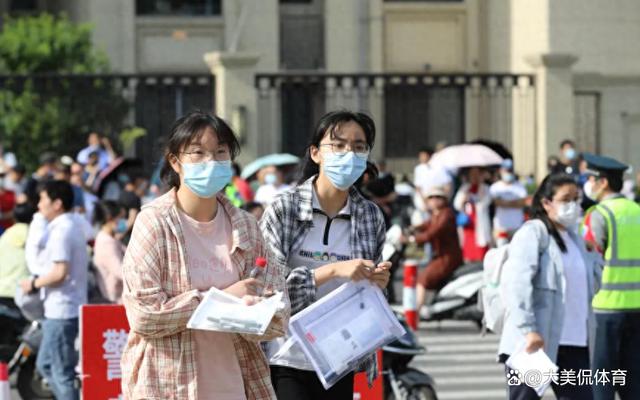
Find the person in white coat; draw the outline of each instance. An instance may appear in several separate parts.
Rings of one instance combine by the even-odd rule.
[[[458,212],[458,225],[461,229],[463,256],[465,262],[477,262],[482,261],[492,242],[492,230],[490,214],[491,196],[489,187],[484,181],[485,171],[477,166],[461,171],[464,182],[459,189],[454,200],[454,207]]]

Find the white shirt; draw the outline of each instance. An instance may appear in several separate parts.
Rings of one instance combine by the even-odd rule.
[[[57,217],[48,224],[45,248],[41,259],[47,272],[52,270],[54,263],[63,262],[68,264],[68,273],[64,281],[59,286],[43,288],[45,317],[49,319],[67,319],[79,317],[79,306],[87,303],[88,267],[89,260],[85,235],[77,233],[83,229],[77,222],[83,218],[77,218],[68,212]]]
[[[265,206],[265,207],[271,204],[275,200],[277,196],[289,189],[291,185],[283,184],[277,187],[272,184],[265,184],[259,187],[254,198],[255,202],[259,203]]]
[[[561,231],[561,236],[567,247],[567,253],[562,253],[564,274],[566,282],[565,299],[565,314],[562,333],[560,341],[560,345],[576,346],[583,347],[587,346],[587,323],[589,310],[588,291],[588,281],[586,267],[581,252],[575,243],[566,232]]]
[[[46,243],[47,227],[48,223],[44,217],[40,212],[34,214],[31,224],[30,223],[25,246],[25,253],[27,264],[29,271],[32,275],[43,275],[47,273],[46,265],[39,259]]]
[[[351,260],[350,235],[351,230],[350,211],[350,199],[344,207],[333,219],[328,218],[321,208],[314,189],[313,194],[313,224],[299,249],[292,253],[287,263],[294,268],[301,266],[305,266],[313,270],[330,263]],[[267,356],[272,364],[310,371],[314,370],[313,365],[307,359],[301,348],[296,344],[279,357],[273,357],[283,346],[289,338],[288,335],[267,343]],[[316,288],[316,298],[319,300],[349,280],[344,278],[335,278]]]
[[[524,222],[524,211],[520,208],[496,207],[496,212],[494,218],[494,228],[498,230],[509,231],[517,230]],[[527,192],[525,187],[519,182],[507,183],[501,180],[492,185],[490,189],[490,194],[492,199],[497,199],[507,201],[521,200],[527,198]]]

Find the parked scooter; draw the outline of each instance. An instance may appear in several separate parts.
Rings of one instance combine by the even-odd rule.
[[[23,400],[46,400],[53,399],[53,395],[45,380],[38,372],[36,368],[36,359],[42,339],[42,331],[41,320],[27,320],[17,308],[13,309],[0,303],[0,326],[10,326],[13,330],[13,337],[7,341],[8,345],[0,347],[3,361],[7,361],[10,376],[14,376],[18,392]],[[109,303],[100,294],[96,278],[97,272],[94,265],[90,262],[88,277],[88,295],[89,303],[98,304]],[[77,385],[80,386],[80,379],[77,377]]]
[[[483,270],[482,263],[472,263],[457,268],[444,286],[436,294],[433,300],[430,304],[424,306],[420,311],[421,319],[428,321],[455,320],[465,320],[475,322],[479,328],[482,328],[483,313],[479,307],[479,293],[484,284],[483,281]]]
[[[383,347],[383,366],[384,398],[387,400],[437,400],[435,382],[431,376],[419,370],[408,366],[414,357],[425,353],[426,349],[418,343],[416,336],[406,323],[403,316],[396,312],[399,321],[405,329],[405,333],[402,337]]]
[[[36,400],[53,399],[53,395],[45,381],[36,370],[35,363],[39,346],[42,338],[41,326],[39,321],[28,322],[17,309],[0,303],[0,324],[8,328],[7,332],[11,332],[11,336],[3,337],[2,350],[2,361],[8,362],[9,376],[14,376],[18,392],[23,400]]]

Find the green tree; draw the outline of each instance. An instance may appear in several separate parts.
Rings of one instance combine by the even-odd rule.
[[[90,24],[73,24],[65,15],[55,16],[48,14],[15,18],[6,17],[0,39],[0,72],[12,74],[57,73],[70,73],[74,74],[108,72],[108,61],[105,54],[94,49],[91,39],[91,33],[92,29]]]
[[[73,155],[85,144],[85,135],[91,130],[97,130],[115,139],[123,128],[129,105],[109,78],[94,75],[108,73],[108,62],[105,54],[94,49],[91,39],[91,27],[87,24],[74,24],[65,16],[43,15],[14,18],[6,18],[0,36],[0,126],[0,140],[5,147],[16,153],[19,161],[31,169],[35,168],[40,154],[47,151]],[[95,74],[92,76],[78,76],[84,74]]]

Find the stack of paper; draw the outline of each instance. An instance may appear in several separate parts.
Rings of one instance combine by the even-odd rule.
[[[279,292],[251,306],[246,305],[243,300],[212,287],[206,294],[187,324],[188,328],[223,332],[242,333],[260,335],[264,334],[275,313],[285,307],[282,301],[283,292]]]
[[[514,352],[506,361],[506,365],[517,373],[519,381],[534,389],[541,398],[552,382],[551,376],[558,372],[559,368],[554,363],[541,348],[535,352],[531,353],[526,352],[524,342],[518,351]]]

